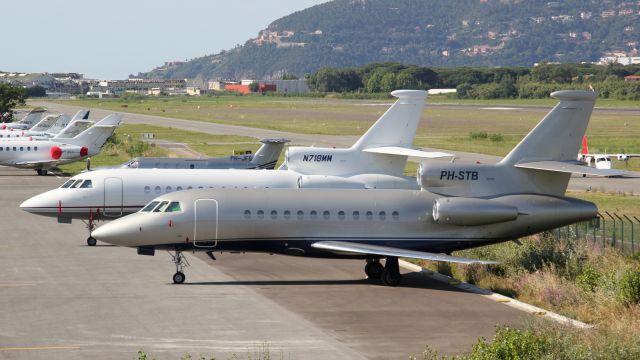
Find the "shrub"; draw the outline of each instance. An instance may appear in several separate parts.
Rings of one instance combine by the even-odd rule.
[[[539,335],[530,330],[521,330],[504,327],[498,328],[493,342],[488,343],[481,339],[473,348],[471,355],[460,357],[463,359],[475,360],[514,359],[540,359],[551,353],[554,349],[552,340]]]
[[[493,142],[501,142],[504,140],[503,135],[499,133],[494,133],[496,134],[491,134],[489,135],[489,139]]]
[[[620,281],[617,293],[617,297],[621,303],[628,306],[638,304],[640,304],[640,269],[628,268],[624,273]]]
[[[479,132],[471,132],[469,133],[469,137],[474,140],[481,139],[487,139],[489,135],[488,134],[487,132],[481,131]]]
[[[578,287],[585,291],[591,292],[595,292],[599,282],[601,279],[601,275],[593,266],[589,265],[585,265],[582,270],[582,271],[576,278],[576,283]]]

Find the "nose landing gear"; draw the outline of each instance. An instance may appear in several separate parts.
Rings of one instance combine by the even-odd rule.
[[[173,282],[176,284],[181,284],[185,282],[186,277],[183,271],[184,267],[189,266],[189,264],[185,257],[182,255],[182,251],[176,249],[175,254],[169,253],[172,258],[172,260],[176,266],[176,272],[173,276]]]

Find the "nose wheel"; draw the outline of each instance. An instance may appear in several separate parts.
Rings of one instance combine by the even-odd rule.
[[[90,235],[87,239],[87,245],[90,246],[96,246],[97,242],[97,240],[91,236]]]
[[[185,257],[183,256],[181,251],[176,250],[174,254],[169,253],[176,267],[176,272],[173,276],[173,280],[174,284],[182,284],[187,279],[183,271],[184,267],[190,266]]]
[[[93,230],[94,230],[98,227],[94,223],[92,214],[90,214],[89,222],[85,222],[86,227],[89,233],[89,235],[87,239],[86,240],[87,246],[96,246],[97,244],[97,240],[91,235]]]

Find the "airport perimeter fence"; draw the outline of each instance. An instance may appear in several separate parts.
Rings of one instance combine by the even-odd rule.
[[[603,247],[609,246],[618,249],[622,252],[632,254],[640,252],[640,219],[635,216],[630,216],[604,211],[603,213],[599,213],[594,219],[555,229],[552,233],[559,238],[569,238],[592,242]]]

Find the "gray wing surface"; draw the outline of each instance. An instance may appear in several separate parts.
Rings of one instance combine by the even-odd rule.
[[[497,264],[497,262],[452,256],[448,255],[409,250],[383,246],[355,243],[351,242],[325,241],[320,241],[310,245],[314,248],[341,252],[376,255],[413,258],[427,260],[448,262],[466,264]]]

